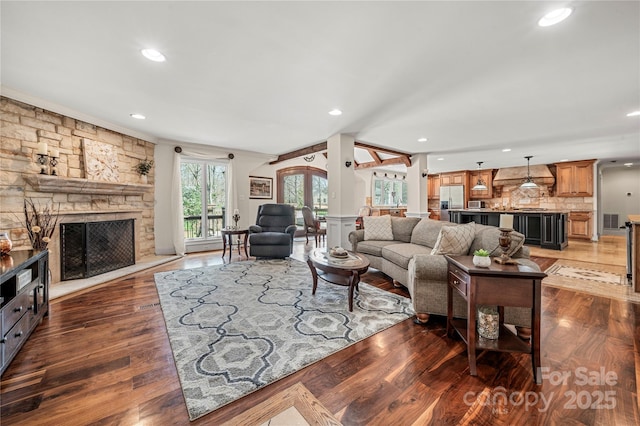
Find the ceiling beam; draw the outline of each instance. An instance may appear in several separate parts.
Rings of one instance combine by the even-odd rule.
[[[317,152],[322,151],[327,149],[327,142],[325,141],[320,143],[307,147],[287,153],[279,155],[277,159],[268,163],[271,165],[295,158],[309,155]]]
[[[375,161],[364,163],[360,163],[356,165],[356,169],[362,169],[378,167],[392,165],[402,164],[408,167],[412,165],[408,156],[403,155],[402,157],[391,158],[383,160],[379,163],[373,162]]]
[[[356,141],[354,147],[367,150],[374,161],[365,163],[358,163],[354,161],[356,169],[369,168],[380,166],[402,164],[408,167],[411,166],[410,154],[385,148],[382,148]],[[318,152],[327,150],[327,142],[325,141],[314,145],[279,155],[277,159],[268,164],[273,165],[288,160],[312,154]],[[384,160],[379,157],[378,153],[383,153],[398,156]]]
[[[403,152],[392,150],[387,148],[383,148],[372,145],[367,144],[357,141],[354,144],[355,147],[358,147],[363,149],[372,150],[389,154],[394,155],[402,156],[403,155],[407,156],[411,155],[404,152]]]

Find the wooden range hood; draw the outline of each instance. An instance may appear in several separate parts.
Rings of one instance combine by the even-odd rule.
[[[527,176],[527,166],[517,166],[519,167],[500,168],[493,179],[493,187],[514,186],[518,186],[522,184]],[[554,185],[555,181],[555,178],[547,165],[533,165],[529,167],[531,176],[536,185],[549,187]]]

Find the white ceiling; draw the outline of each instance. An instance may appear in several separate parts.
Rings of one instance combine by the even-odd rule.
[[[488,169],[525,164],[524,155],[534,155],[531,164],[550,163],[565,159],[640,160],[640,117],[627,118],[626,113],[640,109],[640,1],[530,2],[518,1],[422,2],[213,2],[144,1],[140,2],[1,2],[1,77],[3,94],[78,112],[157,141],[167,139],[277,155],[317,143],[336,133],[350,133],[359,141],[408,153],[428,152],[430,172],[475,168],[478,160]],[[548,10],[570,3],[575,11],[566,21],[553,27],[539,28],[536,21]],[[145,47],[157,48],[167,56],[166,63],[153,63],[138,53]],[[340,118],[326,114],[336,106],[345,112]],[[148,116],[143,122],[128,117],[134,111]],[[427,143],[416,142],[422,136],[429,138]]]

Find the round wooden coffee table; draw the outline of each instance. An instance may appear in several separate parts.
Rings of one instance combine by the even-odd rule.
[[[349,287],[349,311],[353,311],[353,300],[354,290],[358,290],[358,285],[360,281],[360,274],[365,273],[368,269],[370,263],[367,258],[359,254],[349,251],[347,258],[338,258],[330,256],[326,249],[313,249],[308,256],[307,261],[313,277],[313,287],[312,294],[315,294],[317,287],[318,277],[330,283]]]

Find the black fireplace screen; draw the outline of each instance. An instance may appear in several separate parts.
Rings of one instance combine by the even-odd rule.
[[[60,224],[61,257],[61,280],[67,280],[87,278],[135,264],[135,246],[134,219],[78,223],[66,223]]]

